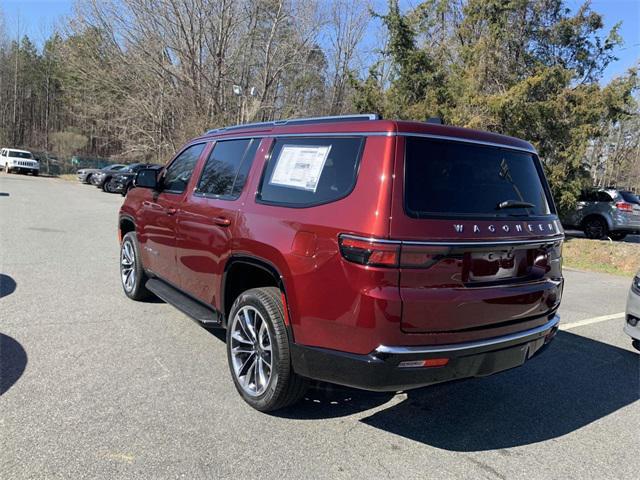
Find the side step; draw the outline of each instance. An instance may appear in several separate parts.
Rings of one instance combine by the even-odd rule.
[[[146,288],[152,292],[161,299],[177,308],[190,317],[208,327],[212,327],[221,326],[220,316],[217,311],[191,298],[177,289],[163,281],[155,278],[151,278],[145,284]]]

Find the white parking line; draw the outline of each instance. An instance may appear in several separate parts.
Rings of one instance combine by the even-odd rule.
[[[582,326],[589,325],[605,321],[616,319],[624,318],[625,312],[613,314],[603,316],[595,317],[566,324],[561,323],[559,329],[562,330],[568,330]]]

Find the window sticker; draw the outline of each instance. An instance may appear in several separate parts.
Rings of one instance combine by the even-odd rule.
[[[283,145],[270,180],[270,184],[305,190],[315,192],[329,153],[332,145],[324,146]]]

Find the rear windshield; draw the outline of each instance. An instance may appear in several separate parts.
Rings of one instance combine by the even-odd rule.
[[[9,150],[9,157],[18,158],[28,159],[32,159],[33,158],[32,154],[28,152],[24,152]]]
[[[640,204],[640,198],[634,194],[630,192],[626,191],[620,191],[620,194],[624,200],[625,201],[629,203],[631,203]]]
[[[408,215],[416,218],[462,216],[508,217],[513,216],[538,216],[551,214],[551,210],[536,158],[530,153],[472,144],[415,137],[406,137],[405,175],[405,209]]]

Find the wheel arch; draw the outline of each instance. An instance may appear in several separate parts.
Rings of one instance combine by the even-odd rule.
[[[231,307],[239,294],[251,288],[270,286],[275,286],[282,292],[285,312],[285,323],[291,336],[290,319],[290,311],[287,290],[284,278],[279,269],[271,262],[265,259],[249,255],[232,255],[226,262],[220,286],[220,310],[223,315],[223,322],[226,326]]]
[[[118,229],[119,237],[119,243],[121,243],[123,237],[129,232],[136,231],[135,222],[133,218],[127,215],[122,215],[119,219]]]
[[[612,220],[605,215],[601,213],[590,213],[583,218],[580,224],[582,230],[585,226],[588,220],[595,218],[598,218],[604,221],[607,226],[608,229],[611,230],[613,229],[613,224]]]

